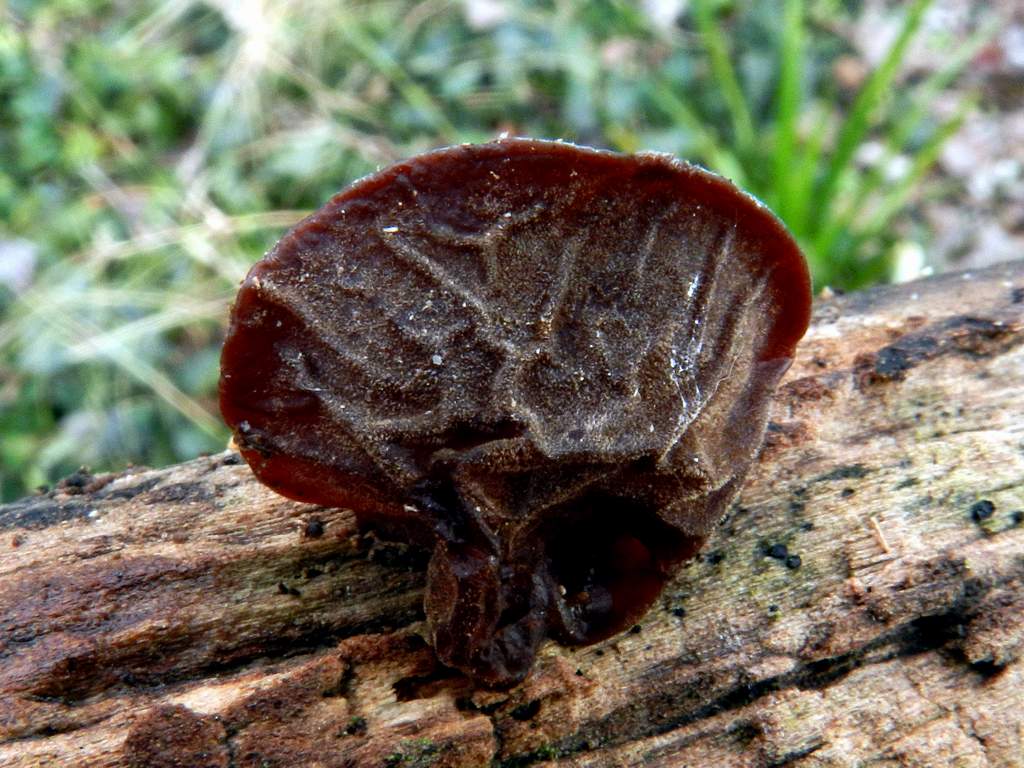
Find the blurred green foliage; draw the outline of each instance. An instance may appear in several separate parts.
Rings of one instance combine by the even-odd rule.
[[[487,140],[501,133],[557,138],[624,151],[661,150],[700,162],[760,196],[784,218],[809,255],[817,284],[853,288],[886,278],[900,214],[920,195],[942,140],[958,127],[964,112],[937,123],[928,112],[930,100],[957,77],[979,40],[953,45],[946,69],[908,88],[900,66],[929,3],[919,0],[894,8],[896,36],[889,55],[858,88],[845,89],[833,75],[833,64],[849,47],[836,31],[853,10],[835,0],[691,1],[675,21],[658,18],[673,2],[578,2],[266,0],[112,0],[9,0],[0,25],[0,496],[11,500],[80,466],[111,470],[132,462],[160,465],[224,447],[228,437],[216,411],[218,352],[228,303],[245,270],[293,223],[353,179],[410,154],[443,144]],[[856,162],[857,150],[868,140],[884,145],[883,157],[867,170]],[[906,171],[894,180],[887,171],[901,157]]]

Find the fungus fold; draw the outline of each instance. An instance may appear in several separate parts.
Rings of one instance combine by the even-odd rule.
[[[291,499],[354,509],[360,523],[387,537],[431,549],[424,608],[438,658],[486,686],[510,686],[527,676],[542,640],[550,636],[565,644],[590,644],[634,625],[680,565],[695,555],[737,492],[763,440],[769,399],[810,319],[810,282],[805,261],[784,227],[765,207],[718,176],[664,155],[620,155],[559,142],[515,139],[443,149],[410,159],[356,182],[290,231],[246,276],[233,307],[222,357],[221,410],[256,478]]]

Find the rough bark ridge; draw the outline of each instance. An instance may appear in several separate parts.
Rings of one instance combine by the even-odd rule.
[[[738,503],[706,547],[633,631],[583,650],[546,645],[533,676],[509,693],[475,691],[461,678],[438,666],[418,634],[424,563],[420,554],[359,535],[349,512],[287,502],[259,486],[235,454],[227,453],[156,471],[131,470],[114,476],[72,475],[51,492],[0,509],[0,766],[138,766],[780,766],[1024,766],[1024,352],[1024,262],[819,302],[812,327],[774,402],[768,441]]]

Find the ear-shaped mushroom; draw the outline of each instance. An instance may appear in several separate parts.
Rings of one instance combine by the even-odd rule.
[[[427,153],[358,181],[288,233],[248,274],[236,299],[222,359],[221,408],[242,453],[260,480],[290,498],[354,509],[360,521],[389,536],[433,548],[424,607],[439,659],[494,687],[513,684],[525,676],[545,635],[576,645],[598,641],[632,624],[648,608],[677,567],[695,554],[739,488],[763,438],[768,400],[810,318],[808,269],[793,239],[762,205],[717,176],[661,155],[625,156],[545,141],[506,140]]]

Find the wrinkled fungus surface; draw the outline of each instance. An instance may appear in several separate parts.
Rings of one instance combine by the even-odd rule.
[[[566,644],[592,643],[634,625],[679,565],[694,555],[737,491],[762,441],[768,400],[809,320],[810,290],[806,264],[789,234],[765,208],[721,178],[662,155],[623,156],[554,142],[508,140],[430,152],[358,181],[288,233],[245,279],[233,309],[222,361],[221,408],[243,455],[261,481],[287,497],[348,508],[383,537],[409,541],[432,549],[424,606],[438,658],[487,686],[506,686],[525,678],[546,635]]]

